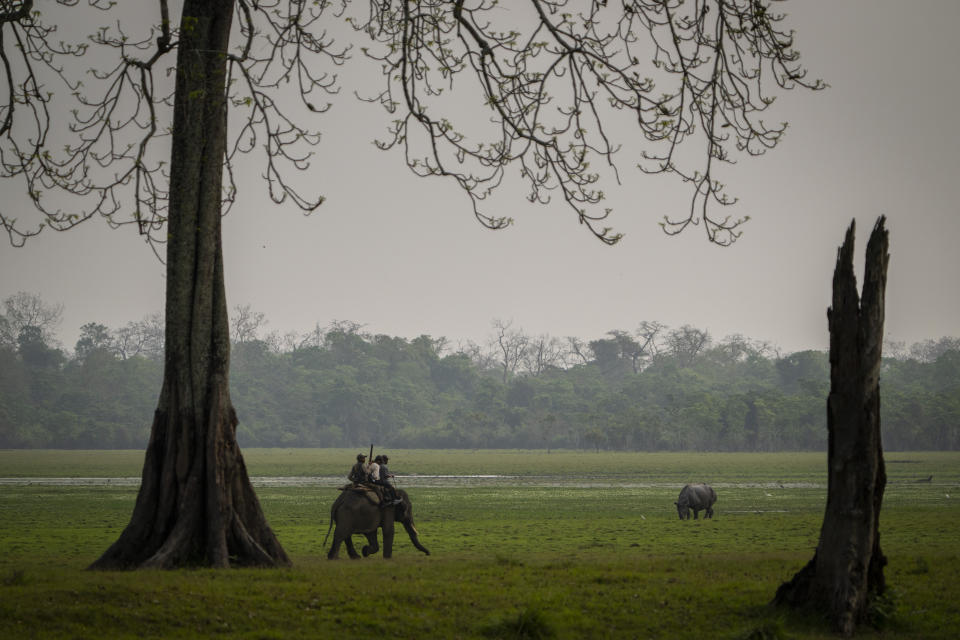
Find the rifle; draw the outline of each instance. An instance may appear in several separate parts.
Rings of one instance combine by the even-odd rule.
[[[373,463],[373,443],[371,443],[370,448],[369,454],[367,460],[366,468],[367,474],[367,481],[370,481],[369,472],[369,468]]]

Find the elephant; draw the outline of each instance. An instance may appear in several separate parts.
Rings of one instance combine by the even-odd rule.
[[[392,555],[395,522],[401,522],[415,547],[426,555],[430,555],[429,550],[420,543],[417,531],[413,524],[412,507],[408,494],[404,490],[396,489],[397,498],[401,500],[399,504],[388,506],[373,503],[366,495],[368,491],[361,488],[343,488],[340,495],[331,506],[331,519],[327,534],[324,540],[324,546],[335,523],[333,543],[327,555],[328,559],[337,559],[340,545],[344,543],[351,558],[355,559],[360,558],[352,542],[352,535],[357,534],[364,534],[369,542],[361,549],[364,557],[376,553],[379,549],[377,538],[377,528],[383,528],[383,557],[389,559]]]
[[[706,484],[687,484],[682,489],[677,502],[673,503],[677,506],[678,513],[681,520],[685,519],[689,519],[691,508],[693,512],[694,519],[698,519],[698,514],[700,510],[706,510],[705,518],[711,518],[713,515],[712,505],[716,502],[717,496],[713,488]]]

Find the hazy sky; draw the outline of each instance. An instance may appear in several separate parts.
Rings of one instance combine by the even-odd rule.
[[[241,202],[223,222],[228,302],[266,313],[268,330],[303,332],[336,319],[360,322],[371,332],[410,337],[422,334],[480,341],[489,334],[492,319],[510,320],[528,333],[596,339],[611,329],[634,330],[642,320],[656,320],[675,328],[686,323],[709,330],[716,340],[735,332],[774,343],[786,351],[827,348],[826,313],[836,252],[851,218],[858,221],[857,267],[861,269],[865,243],[877,215],[887,215],[891,258],[888,281],[886,331],[889,338],[908,342],[960,334],[958,168],[960,134],[953,118],[960,99],[960,61],[955,44],[960,5],[956,0],[793,0],[782,4],[810,75],[824,79],[832,88],[823,92],[794,91],[780,95],[769,120],[792,123],[780,147],[761,159],[743,159],[723,176],[730,192],[741,198],[733,214],[752,216],[741,239],[729,249],[708,245],[701,226],[670,239],[656,225],[663,215],[684,213],[689,192],[675,180],[650,178],[622,166],[623,187],[608,185],[613,226],[627,235],[614,248],[601,245],[559,204],[547,207],[526,204],[520,184],[492,213],[514,217],[516,225],[504,231],[486,231],[473,219],[467,199],[449,182],[412,177],[398,154],[377,152],[370,143],[388,121],[377,108],[343,102],[323,120],[325,137],[310,174],[328,201],[311,217],[269,205],[258,185],[245,184]],[[163,267],[131,228],[112,232],[99,220],[64,234],[45,233],[22,249],[0,246],[0,300],[21,289],[66,306],[60,336],[71,349],[81,324],[98,321],[114,329],[163,308]],[[0,183],[0,196],[15,185]]]

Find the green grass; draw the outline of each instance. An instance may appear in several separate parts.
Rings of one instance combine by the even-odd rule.
[[[258,493],[268,518],[295,564],[290,570],[88,572],[84,570],[117,536],[129,518],[137,490],[132,487],[4,485],[0,493],[0,638],[297,638],[383,636],[398,638],[833,638],[820,622],[766,606],[777,587],[810,559],[817,541],[825,497],[824,454],[624,454],[398,451],[391,454],[397,473],[446,473],[554,476],[551,482],[446,487],[410,486],[417,526],[432,555],[423,557],[399,531],[393,560],[327,561],[322,543],[335,490],[321,486],[260,488]],[[883,633],[864,629],[863,638],[953,638],[960,625],[955,577],[960,567],[960,453],[890,453],[881,531],[883,548],[890,562],[885,573],[897,607]],[[118,477],[138,475],[142,452],[4,452],[0,452],[0,477]],[[246,450],[251,475],[344,475],[354,450]],[[679,482],[700,478],[720,485],[716,519],[680,522],[673,506]],[[931,483],[915,482],[933,474]]]

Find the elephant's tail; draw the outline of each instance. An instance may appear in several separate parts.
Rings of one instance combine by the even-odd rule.
[[[331,531],[333,522],[332,518],[331,516],[331,520],[326,535],[322,544],[325,547]]]
[[[330,521],[328,526],[328,530],[324,539],[322,546],[325,546],[329,537],[333,524],[335,520],[335,512],[342,500],[343,494],[341,493],[337,498],[331,507],[330,516]]]

